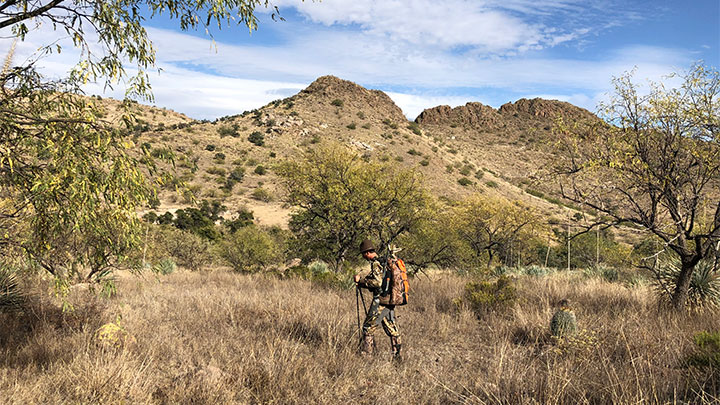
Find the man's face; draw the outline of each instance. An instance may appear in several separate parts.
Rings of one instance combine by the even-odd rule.
[[[369,261],[375,256],[375,252],[371,251],[367,251],[369,252],[365,252],[362,254],[364,259],[368,261]]]

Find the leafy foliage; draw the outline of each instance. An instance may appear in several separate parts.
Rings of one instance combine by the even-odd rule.
[[[33,260],[58,277],[77,276],[82,279],[90,279],[107,267],[109,258],[120,260],[131,250],[137,247],[140,222],[135,214],[135,208],[148,203],[155,195],[147,175],[156,173],[151,159],[144,159],[145,165],[128,153],[132,145],[125,132],[99,121],[97,108],[89,100],[74,95],[80,91],[72,82],[47,83],[30,68],[18,69],[0,76],[0,134],[0,187],[3,197],[0,203],[0,243],[20,246]]]
[[[480,317],[490,311],[503,310],[508,308],[514,304],[517,298],[516,288],[514,286],[511,279],[505,276],[501,276],[494,281],[473,281],[466,284],[463,297],[457,303],[466,305]]]
[[[266,269],[268,266],[279,263],[282,258],[282,254],[280,247],[274,238],[261,228],[254,226],[247,226],[240,229],[221,242],[220,247],[221,256],[226,260],[235,271],[252,272]]]
[[[314,256],[333,263],[336,270],[340,270],[352,249],[356,248],[365,237],[372,237],[383,247],[403,233],[412,229],[426,214],[425,209],[429,198],[417,174],[408,170],[400,170],[391,165],[372,161],[367,163],[360,156],[341,145],[329,144],[307,152],[299,159],[289,160],[279,164],[276,170],[288,192],[288,202],[299,209],[291,217],[290,228],[307,251],[312,251]]]
[[[486,258],[488,268],[492,265],[494,258],[499,257],[502,261],[510,254],[512,248],[519,249],[535,235],[544,231],[539,217],[528,207],[518,202],[513,203],[497,197],[488,197],[476,194],[465,199],[457,206],[454,226],[461,240],[466,243],[477,260]]]
[[[627,74],[615,79],[615,97],[602,107],[607,123],[591,123],[569,127],[559,121],[555,130],[563,141],[564,152],[569,157],[557,168],[562,177],[563,195],[574,202],[596,210],[609,219],[599,219],[597,225],[631,223],[649,231],[661,240],[664,247],[673,252],[682,263],[672,290],[672,303],[676,310],[685,306],[689,287],[696,264],[709,255],[720,239],[720,201],[717,197],[720,187],[720,77],[717,70],[697,64],[688,72],[678,76],[683,82],[676,88],[667,89],[663,84],[652,83],[646,96],[632,81],[632,74]],[[702,215],[709,209],[710,215]]]
[[[697,347],[696,351],[688,357],[688,365],[696,367],[713,369],[716,371],[720,370],[720,331],[716,332],[702,331],[694,336],[694,341]]]

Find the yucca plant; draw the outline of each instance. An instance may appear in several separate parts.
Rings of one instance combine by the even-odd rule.
[[[175,262],[172,259],[166,258],[156,264],[152,267],[152,271],[157,274],[163,275],[167,275],[175,271],[177,266]]]
[[[699,262],[696,266],[691,279],[688,291],[688,304],[692,307],[698,308],[710,306],[715,307],[720,307],[720,270],[713,260],[706,259]],[[668,292],[672,291],[681,270],[679,259],[675,258],[670,258],[661,262],[657,271],[655,283],[659,293],[667,296]]]
[[[15,273],[9,269],[0,267],[0,312],[5,312],[19,309],[23,301],[23,297],[21,293],[18,281]]]

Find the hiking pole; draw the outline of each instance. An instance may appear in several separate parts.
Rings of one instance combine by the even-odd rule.
[[[357,318],[358,332],[360,336],[360,339],[362,339],[361,332],[360,318],[359,311],[359,299],[360,291],[358,286],[356,286],[356,310]]]

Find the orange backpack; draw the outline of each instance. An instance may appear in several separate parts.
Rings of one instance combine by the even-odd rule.
[[[402,259],[389,258],[383,282],[383,292],[380,296],[380,304],[385,305],[406,305],[408,301],[409,285],[406,267]]]

